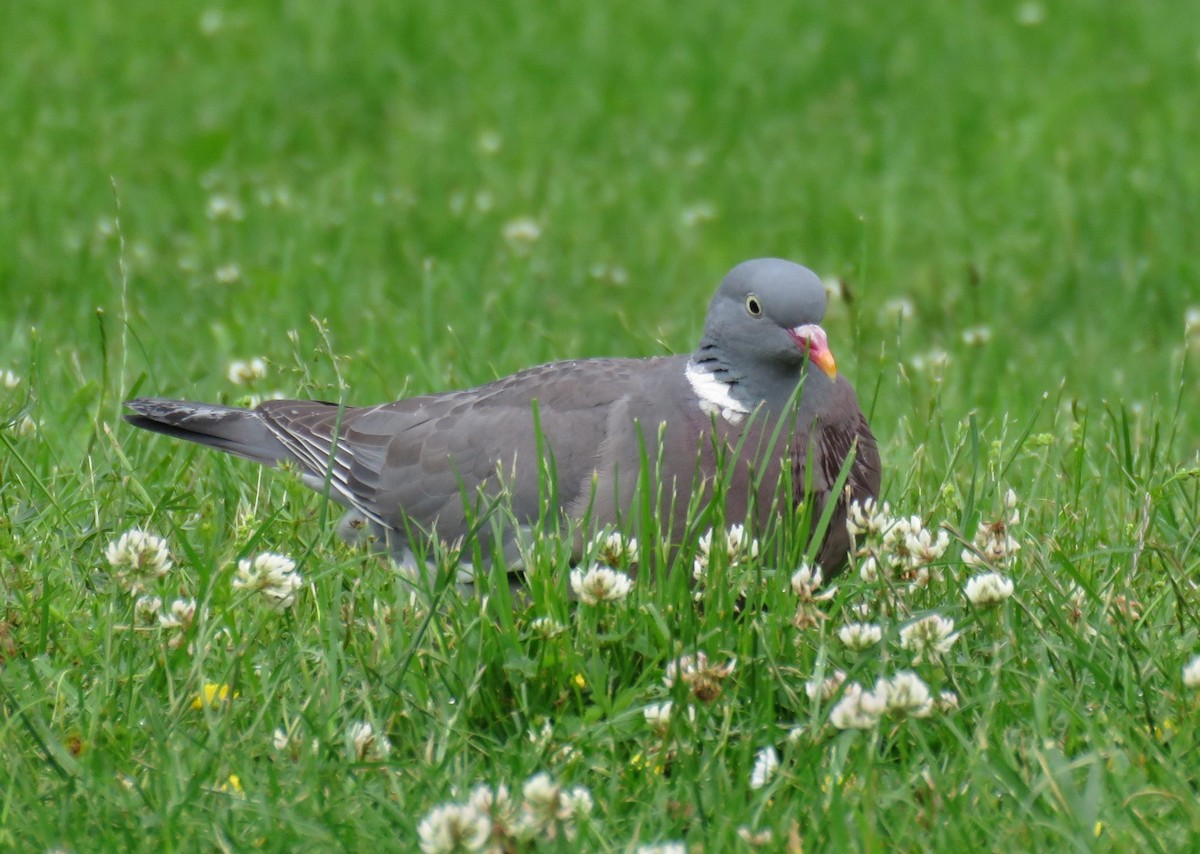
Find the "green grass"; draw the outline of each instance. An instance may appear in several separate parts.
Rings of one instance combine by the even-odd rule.
[[[7,330],[0,358],[22,381],[0,395],[0,847],[21,850],[318,850],[413,846],[420,818],[481,782],[519,789],[536,772],[590,790],[596,808],[578,830],[585,849],[618,850],[675,839],[711,851],[747,849],[737,828],[774,832],[768,850],[1008,849],[1189,850],[1199,840],[1197,695],[1183,687],[1180,670],[1200,649],[1199,350],[1184,338],[1185,309],[1198,303],[1200,22],[1180,3],[824,4],[619,2],[560,12],[523,0],[484,4],[117,4],[24,3],[0,31],[0,299]],[[225,379],[231,359],[266,356],[271,371],[252,391],[368,402],[477,383],[547,359],[690,351],[714,284],[734,262],[764,254],[795,258],[847,288],[825,322],[841,370],[855,381],[881,443],[887,501],[969,540],[1013,488],[1023,515],[1013,599],[991,612],[967,606],[959,544],[947,551],[940,582],[891,604],[882,585],[844,576],[821,628],[793,628],[795,601],[773,542],[753,569],[778,570],[740,617],[718,570],[695,603],[685,574],[642,573],[627,604],[590,607],[567,601],[562,543],[543,543],[529,606],[506,598],[414,600],[384,562],[336,544],[329,508],[286,476],[132,431],[119,421],[120,400],[139,392],[235,402],[248,392]],[[913,667],[933,689],[957,692],[959,709],[855,732],[828,727],[830,704],[809,701],[803,683],[839,667],[864,684],[913,666],[897,635],[908,619],[931,612],[954,618],[961,634],[949,654]],[[136,627],[133,600],[111,577],[104,549],[137,525],[167,537],[175,562],[158,595],[198,599],[199,615],[179,649],[168,631]],[[645,706],[688,694],[662,683],[666,663],[695,648],[738,661],[717,699],[656,737],[642,720]],[[236,560],[272,549],[298,558],[305,585],[293,609],[277,615],[230,585]],[[885,632],[880,645],[854,655],[836,637],[860,606]],[[391,740],[389,757],[359,762],[346,733],[367,720]],[[765,790],[748,787],[756,753],[776,746],[783,764]],[[540,238],[514,249],[503,229],[522,216],[537,221]],[[194,710],[192,700],[207,683],[233,686],[233,700]],[[545,615],[567,628],[546,640],[530,624]],[[982,324],[991,340],[968,345],[962,332]],[[915,310],[901,323],[886,308],[898,298]],[[279,726],[296,735],[282,750],[271,744]]]

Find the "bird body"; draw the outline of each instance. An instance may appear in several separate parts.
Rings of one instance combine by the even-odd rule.
[[[153,398],[129,401],[133,425],[203,444],[268,465],[295,463],[305,482],[349,508],[349,519],[365,521],[398,559],[412,556],[416,537],[454,542],[474,534],[487,557],[496,526],[471,526],[500,499],[509,524],[500,547],[511,559],[518,529],[536,523],[548,499],[557,513],[595,528],[624,526],[648,496],[659,516],[661,529],[677,541],[684,536],[689,507],[710,501],[718,477],[725,477],[721,492],[725,522],[766,522],[769,515],[812,496],[817,519],[848,459],[848,493],[859,500],[878,494],[880,470],[875,442],[850,385],[836,373],[819,322],[824,310],[824,290],[812,272],[789,262],[765,259],[741,264],[727,276],[712,303],[702,345],[690,356],[562,361],[534,367],[472,389],[420,396],[372,407],[347,407],[316,401],[270,400],[251,410]],[[841,494],[818,559],[830,571],[843,562],[846,553],[845,496]],[[789,466],[792,495],[779,495],[783,472]]]

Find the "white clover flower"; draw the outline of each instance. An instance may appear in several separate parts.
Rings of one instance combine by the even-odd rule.
[[[221,284],[233,284],[241,280],[242,276],[242,271],[239,264],[233,262],[229,262],[217,268],[214,272],[215,279]]]
[[[785,739],[786,744],[795,744],[800,743],[809,737],[809,732],[807,727],[803,725],[795,725],[788,728]]]
[[[352,761],[376,761],[385,759],[390,755],[392,747],[389,739],[381,733],[377,733],[371,723],[363,721],[351,723],[347,730],[348,756]]]
[[[1185,337],[1195,339],[1200,338],[1200,306],[1190,306],[1185,313]]]
[[[502,232],[504,240],[516,251],[527,251],[541,236],[541,228],[535,219],[528,217],[520,217],[510,221],[504,225]]]
[[[177,599],[172,602],[169,611],[163,613],[158,617],[161,628],[172,629],[184,629],[191,625],[196,611],[196,601],[192,599]]]
[[[629,279],[628,271],[623,267],[614,265],[612,266],[602,263],[595,263],[589,269],[589,275],[593,278],[602,281],[606,281],[615,285],[623,285],[627,283]]]
[[[838,632],[839,640],[848,648],[855,651],[862,651],[878,643],[882,638],[882,628],[875,624],[855,622],[843,625]]]
[[[942,691],[934,701],[934,705],[937,710],[943,713],[947,713],[959,709],[959,699],[957,694],[951,691]]]
[[[272,745],[276,751],[282,752],[286,750],[290,747],[292,741],[292,737],[286,728],[282,727],[278,727],[273,731],[272,741]]]
[[[1019,542],[1012,537],[1009,531],[1010,524],[1019,524],[1020,514],[1015,505],[1016,501],[1015,493],[1011,489],[1005,497],[1006,510],[1011,511],[1010,522],[1000,519],[980,527],[975,536],[972,549],[962,551],[962,561],[969,566],[983,566],[1004,567],[1012,564],[1016,557],[1016,553],[1021,547]]]
[[[523,801],[518,833],[527,837],[539,835],[552,842],[561,836],[570,842],[577,834],[575,822],[591,813],[594,805],[590,792],[582,786],[565,789],[559,785],[547,774],[542,771],[527,780],[522,789]]]
[[[1010,563],[1015,558],[1015,554],[1021,547],[1020,543],[1007,533],[995,533],[984,543],[980,543],[980,551],[985,561],[992,564],[1003,564]]]
[[[106,548],[105,558],[113,569],[116,579],[134,595],[141,595],[149,584],[165,576],[173,565],[166,540],[135,527],[123,534]]]
[[[452,854],[456,852],[482,851],[490,838],[492,827],[488,817],[469,805],[452,803],[437,806],[428,813],[418,825],[418,836],[420,848],[424,854]]]
[[[143,595],[137,598],[134,605],[135,620],[142,625],[157,625],[162,607],[162,600],[159,596]]]
[[[847,530],[853,536],[880,537],[890,528],[893,522],[890,507],[887,502],[879,503],[873,497],[868,497],[861,503],[856,499],[851,502],[847,514]]]
[[[836,594],[837,587],[833,586],[819,593],[823,581],[822,572],[820,566],[803,563],[792,575],[790,581],[792,591],[803,602],[827,601]]]
[[[282,209],[287,209],[291,207],[293,199],[291,189],[285,185],[278,185],[274,187],[263,187],[258,190],[257,195],[258,202],[265,207],[278,207]]]
[[[688,854],[688,849],[686,844],[681,841],[669,841],[665,842],[644,845],[640,845],[635,849],[634,854]]]
[[[531,777],[523,784],[522,794],[526,807],[557,819],[560,805],[559,798],[560,788],[550,775],[544,772],[539,772]]]
[[[884,699],[873,692],[866,691],[857,683],[848,683],[842,697],[830,712],[830,723],[839,730],[853,729],[869,729],[876,725],[885,708]]]
[[[777,772],[780,764],[778,755],[774,747],[769,746],[757,752],[750,778],[750,789],[755,790],[763,788],[771,781]]]
[[[878,560],[873,556],[868,556],[862,560],[859,566],[859,575],[861,580],[867,583],[872,583],[877,582],[880,576]]]
[[[765,828],[759,832],[746,825],[738,826],[737,833],[738,837],[742,840],[752,849],[758,849],[772,844],[774,840],[773,832],[771,828]]]
[[[236,385],[251,385],[265,378],[267,371],[267,365],[262,357],[254,357],[248,360],[235,360],[230,362],[227,371],[227,377],[230,382]]]
[[[503,140],[501,135],[496,129],[486,129],[479,134],[477,141],[477,145],[481,153],[488,155],[492,155],[498,152],[502,146]]]
[[[678,680],[689,686],[694,696],[706,703],[718,698],[722,691],[722,682],[732,673],[736,666],[736,658],[732,658],[722,665],[711,664],[703,651],[699,651],[694,655],[685,655],[669,663],[665,669],[664,680],[666,687],[671,688]]]
[[[483,784],[476,785],[472,790],[467,802],[469,806],[482,814],[490,817],[492,825],[505,835],[512,833],[516,820],[516,806],[506,785],[501,783],[494,787]]]
[[[542,726],[538,729],[529,729],[527,733],[527,737],[530,742],[539,752],[544,750],[552,743],[554,734],[553,725],[549,719],[543,721]]]
[[[600,533],[595,539],[593,545],[596,550],[599,562],[611,567],[617,567],[637,563],[639,559],[638,543],[636,538],[626,537],[619,532]]]
[[[199,28],[202,34],[206,36],[215,36],[222,28],[224,23],[223,14],[221,10],[217,8],[209,8],[203,12],[199,20]]]
[[[728,530],[726,538],[726,545],[731,558],[737,558],[743,555],[752,558],[757,557],[759,553],[759,544],[757,540],[749,536],[742,524],[733,524]]]
[[[177,649],[187,641],[187,631],[191,626],[196,615],[197,604],[194,599],[175,599],[168,610],[158,616],[160,627],[169,630],[177,630],[168,642],[168,648]]]
[[[260,592],[273,609],[282,611],[294,604],[297,592],[303,583],[300,573],[296,571],[294,561],[286,556],[274,553],[265,553],[252,558],[239,560],[236,576],[233,581],[234,589]]]
[[[710,665],[706,653],[699,650],[695,655],[684,655],[669,663],[665,669],[664,680],[666,687],[671,688],[677,679],[689,683],[701,675],[707,673],[718,673],[722,677],[728,675],[736,667],[736,658],[732,658],[724,665]]]
[[[927,717],[933,710],[933,701],[927,685],[912,671],[901,671],[888,680],[878,680],[876,687],[876,694],[883,697],[885,713],[899,717],[913,717],[920,718]]]
[[[927,531],[920,516],[913,515],[908,517],[898,517],[883,535],[881,548],[882,552],[894,565],[906,569],[918,564],[910,548],[910,543],[919,547],[931,545],[931,536]]]
[[[827,303],[841,302],[846,296],[846,287],[840,275],[829,273],[824,275],[819,276],[825,291]]]
[[[816,700],[827,701],[833,698],[846,680],[846,672],[836,669],[833,674],[820,681],[810,680],[805,683],[805,692],[810,700]]]
[[[660,737],[666,735],[669,730],[671,717],[673,713],[673,701],[666,701],[662,703],[648,705],[643,710],[643,715],[646,723],[653,732]],[[696,718],[696,708],[688,704],[685,715],[689,721],[694,722]]]
[[[910,359],[910,363],[915,371],[932,373],[935,379],[939,377],[947,365],[950,357],[947,351],[940,349],[934,349],[925,353],[915,355]]]
[[[1195,657],[1183,668],[1182,675],[1183,684],[1190,689],[1200,689],[1200,655]]]
[[[529,623],[530,630],[535,634],[545,639],[550,639],[561,635],[566,631],[566,627],[553,618],[546,616],[536,618]]]
[[[883,308],[883,313],[886,318],[893,321],[904,322],[912,319],[916,314],[915,306],[912,300],[906,297],[898,297],[890,300],[886,302]]]
[[[647,705],[643,710],[643,715],[646,723],[653,732],[658,735],[663,735],[669,730],[671,710],[673,705],[670,700],[663,703]]]
[[[584,604],[593,605],[603,602],[623,601],[632,589],[633,583],[629,576],[606,566],[593,565],[586,570],[575,569],[570,572],[570,585],[573,592]]]
[[[724,531],[724,547],[730,565],[735,565],[746,559],[752,559],[757,557],[759,553],[759,542],[747,534],[742,524],[734,524]],[[714,545],[720,547],[719,536],[718,542],[714,544],[714,530],[710,528],[698,541],[699,549],[706,565],[709,561]]]
[[[968,346],[984,346],[992,339],[992,332],[990,327],[986,325],[978,325],[964,329],[962,333],[962,342]]]
[[[915,568],[931,564],[942,558],[949,545],[949,537],[946,531],[939,531],[935,536],[927,529],[922,527],[919,531],[910,531],[905,538],[905,547],[911,566]]]
[[[21,383],[21,377],[9,369],[0,369],[0,385],[8,390],[12,390],[18,387]]]
[[[680,223],[687,228],[693,228],[703,223],[714,220],[717,216],[717,209],[713,203],[706,201],[700,201],[683,209],[680,214]]]
[[[719,553],[723,550],[727,558],[727,566],[731,569],[740,567],[747,561],[757,557],[759,553],[759,542],[747,534],[743,525],[735,524],[728,529],[717,532],[710,528],[698,541],[699,552],[695,557],[693,567],[693,577],[699,584],[694,594],[695,600],[700,600],[703,595],[702,585],[707,577],[714,550]],[[740,579],[737,590],[739,596],[745,594],[745,579]]]
[[[901,648],[914,652],[914,663],[920,663],[923,659],[947,653],[951,648],[957,636],[953,634],[955,625],[953,620],[936,615],[932,615],[905,626],[900,632]]]
[[[1045,6],[1036,0],[1028,0],[1018,6],[1015,14],[1016,22],[1022,26],[1029,27],[1037,26],[1045,22],[1046,14]]]
[[[972,606],[980,608],[995,606],[1003,603],[1013,594],[1014,586],[1012,581],[999,573],[990,572],[975,576],[968,580],[965,586],[965,594]]]
[[[909,571],[906,577],[910,578],[909,590],[914,590],[928,586],[932,581],[941,579],[942,575],[941,571],[935,567],[925,566],[920,566]]]
[[[588,816],[594,811],[594,801],[588,789],[582,786],[575,786],[562,792],[561,798],[562,802],[562,809],[567,818],[577,820]]]
[[[1009,488],[1004,497],[1004,504],[1007,511],[1009,511],[1010,515],[1007,521],[1007,525],[1011,527],[1019,525],[1021,520],[1021,513],[1017,506],[1017,497],[1015,491]]]
[[[976,551],[964,550],[962,556],[964,563],[975,566],[986,565],[1004,566],[1011,563],[1021,546],[1015,539],[1007,535],[993,536],[981,539],[976,538]]]
[[[206,217],[213,221],[239,221],[243,219],[244,212],[240,203],[237,199],[231,196],[220,194],[209,197],[206,209]]]
[[[12,426],[12,430],[18,438],[26,438],[38,432],[43,425],[43,421],[35,419],[28,414],[23,414]]]

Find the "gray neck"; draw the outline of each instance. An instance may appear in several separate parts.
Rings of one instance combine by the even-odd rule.
[[[728,386],[729,394],[749,411],[764,402],[769,413],[780,413],[785,410],[798,385],[803,383],[797,414],[803,416],[818,411],[831,394],[835,382],[818,369],[805,363],[798,368],[772,363],[754,365],[752,370],[745,370],[728,357],[717,343],[706,334],[691,362],[701,370],[711,373],[714,378]]]

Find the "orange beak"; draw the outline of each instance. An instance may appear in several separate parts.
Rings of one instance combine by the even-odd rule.
[[[829,348],[826,334],[820,326],[813,324],[809,324],[787,330],[789,334],[798,347],[806,352],[810,361],[814,364],[831,379],[836,379],[837,374],[836,363],[832,353]]]

